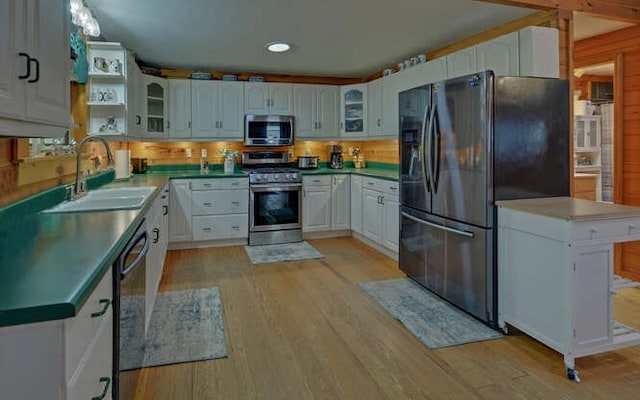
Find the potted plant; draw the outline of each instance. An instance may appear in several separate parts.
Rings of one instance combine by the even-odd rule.
[[[227,174],[233,174],[234,172],[234,158],[238,156],[240,152],[236,151],[232,151],[231,149],[222,148],[224,149],[220,149],[220,153],[224,158],[224,173]]]

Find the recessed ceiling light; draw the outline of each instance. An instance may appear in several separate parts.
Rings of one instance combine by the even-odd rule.
[[[290,49],[290,45],[288,43],[282,42],[270,42],[272,43],[267,43],[265,46],[268,51],[273,52],[279,53],[288,51]]]

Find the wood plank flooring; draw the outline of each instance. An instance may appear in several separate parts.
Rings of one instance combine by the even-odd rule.
[[[228,352],[228,358],[143,369],[137,388],[135,399],[488,399],[637,399],[640,391],[640,346],[578,359],[575,363],[583,382],[577,383],[566,380],[562,356],[523,334],[514,334],[501,339],[435,350],[429,350],[358,287],[359,282],[405,277],[398,269],[396,262],[351,237],[308,241],[324,255],[324,259],[253,266],[241,246],[169,252],[160,290],[179,290],[188,288],[219,287],[221,291]],[[626,289],[616,296],[616,318],[640,329],[640,289]]]

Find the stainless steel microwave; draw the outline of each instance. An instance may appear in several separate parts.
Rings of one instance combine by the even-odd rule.
[[[245,115],[245,145],[250,146],[287,146],[294,144],[294,116],[257,115]]]

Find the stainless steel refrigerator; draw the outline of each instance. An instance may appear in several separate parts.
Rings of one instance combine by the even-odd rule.
[[[428,289],[488,324],[494,326],[497,318],[497,213],[494,202],[498,200],[561,196],[569,196],[569,97],[567,80],[520,77],[497,77],[490,71],[425,85],[399,93],[400,119],[400,155],[401,217],[399,260],[401,270]]]

